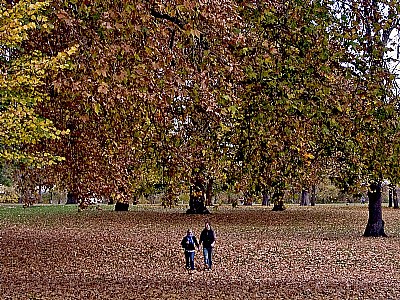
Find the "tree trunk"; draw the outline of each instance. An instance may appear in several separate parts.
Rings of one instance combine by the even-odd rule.
[[[399,209],[399,207],[398,194],[399,190],[397,186],[395,186],[393,194],[394,209]]]
[[[115,211],[128,211],[129,209],[129,203],[125,202],[116,202],[115,207]]]
[[[38,203],[42,204],[43,202],[43,185],[41,184],[39,184],[38,189]]]
[[[299,197],[296,197],[296,193],[297,194],[294,188],[291,189],[292,195],[292,202],[298,204],[299,202]]]
[[[309,203],[309,192],[305,189],[303,189],[301,193],[301,200],[300,205],[303,206],[307,206]]]
[[[212,191],[213,184],[213,178],[210,178],[207,184],[206,191],[206,206],[211,206],[212,204],[213,189]]]
[[[67,194],[67,199],[66,204],[77,204],[78,202],[78,195],[77,193],[69,192]]]
[[[175,194],[171,186],[168,186],[165,190],[164,197],[163,195],[162,202],[162,206],[165,208],[171,208],[178,202],[174,201],[176,200]]]
[[[388,207],[392,207],[393,206],[393,202],[394,188],[391,186],[389,186],[389,188]]]
[[[190,187],[189,209],[185,212],[188,214],[210,214],[209,210],[205,207],[205,194],[203,182],[199,178],[195,178],[194,185]]]
[[[285,205],[284,204],[283,198],[284,194],[283,192],[275,192],[272,197],[273,199],[274,205],[272,209],[272,211],[282,211],[286,209]]]
[[[270,206],[270,196],[268,192],[264,191],[262,194],[262,206]]]
[[[364,235],[366,237],[382,237],[380,236],[386,237],[384,230],[384,222],[382,218],[382,190],[381,183],[374,183],[370,185],[370,189],[368,193],[369,204],[368,206],[369,210],[369,214],[368,223],[365,230]]]
[[[314,185],[312,185],[311,200],[310,199],[311,206],[315,206],[316,204],[316,186]]]
[[[274,201],[274,205],[272,209],[272,211],[282,211],[286,209],[284,205],[284,204],[283,200],[278,200],[280,201]]]

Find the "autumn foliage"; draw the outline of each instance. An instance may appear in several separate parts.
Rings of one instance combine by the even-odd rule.
[[[30,166],[39,166],[60,161],[64,158],[42,149],[28,150],[27,146],[40,143],[47,139],[58,139],[68,132],[59,130],[51,120],[38,113],[36,109],[39,104],[50,100],[49,96],[46,92],[46,80],[51,80],[52,76],[62,69],[67,69],[71,68],[68,58],[76,51],[75,47],[56,51],[55,55],[47,56],[35,48],[28,51],[23,50],[23,43],[30,39],[30,33],[39,27],[45,30],[50,30],[51,25],[44,13],[50,4],[45,1],[31,2],[21,1],[11,8],[3,5],[0,8],[0,39],[1,43],[0,76],[0,93],[1,97],[0,104],[0,160],[20,162]]]
[[[25,173],[21,177],[33,179],[29,186],[44,185],[67,190],[73,199],[82,200],[89,197],[104,197],[121,202],[130,201],[133,197],[154,192],[156,186],[161,186],[171,199],[200,178],[202,182],[212,182],[233,190],[252,193],[267,191],[279,196],[288,186],[306,190],[323,178],[330,178],[349,191],[368,185],[370,189],[371,216],[368,228],[378,228],[365,235],[384,235],[381,211],[381,188],[385,179],[395,183],[399,181],[399,124],[395,74],[389,67],[393,60],[389,56],[392,32],[399,26],[399,7],[397,1],[295,1],[244,1],[218,0],[211,3],[181,0],[168,1],[142,0],[132,4],[126,1],[92,0],[78,2],[57,0],[49,3],[23,1],[2,7],[3,16],[26,5],[16,18],[6,18],[1,37],[9,37],[5,28],[10,28],[19,34],[17,55],[8,63],[3,86],[17,94],[10,98],[19,105],[30,99],[25,108],[13,111],[14,105],[4,104],[3,123],[5,130],[0,137],[4,159],[19,163],[22,157],[8,155],[6,150],[23,151],[28,155],[41,154],[58,158],[63,162],[34,170],[29,160],[17,171]],[[66,62],[48,71],[35,58],[37,53],[50,60],[60,57]],[[14,46],[6,40],[2,57],[6,58]],[[20,117],[21,111],[29,116],[27,124]],[[37,94],[43,97],[43,101],[36,101]],[[26,90],[33,90],[33,95],[26,95]],[[34,80],[25,82],[25,75]],[[24,132],[32,127],[29,135]]]

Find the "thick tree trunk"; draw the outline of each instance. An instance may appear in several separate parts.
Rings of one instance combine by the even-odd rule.
[[[282,211],[286,209],[284,205],[284,202],[281,200],[277,201],[276,202],[275,200],[274,205],[272,209],[272,211]]]
[[[115,211],[128,211],[129,209],[129,203],[125,202],[116,202],[115,207]]]
[[[301,200],[300,205],[303,206],[307,206],[309,203],[309,192],[305,189],[303,189],[301,193]]]
[[[395,186],[393,194],[394,209],[399,209],[399,204],[398,197],[399,199],[398,195],[399,189],[397,186]]]
[[[273,195],[273,201],[274,205],[272,209],[272,211],[282,211],[286,209],[285,205],[284,204],[283,198],[284,194],[283,192],[275,192]]]
[[[369,204],[368,206],[369,210],[369,214],[368,223],[365,230],[364,235],[366,237],[381,237],[381,236],[385,237],[386,235],[384,231],[384,222],[382,218],[382,190],[381,183],[375,183],[370,185],[370,190],[368,193]]]
[[[77,204],[78,202],[78,195],[77,193],[69,192],[67,194],[67,199],[66,204]]]
[[[203,182],[199,179],[195,179],[194,186],[191,186],[190,188],[189,209],[185,212],[188,214],[210,214],[209,210],[205,207],[205,194]]]

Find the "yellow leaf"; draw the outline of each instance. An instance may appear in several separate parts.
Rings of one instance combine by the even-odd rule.
[[[312,154],[310,153],[306,153],[303,155],[305,159],[310,159],[311,160],[315,158],[316,157]]]
[[[99,114],[100,110],[100,105],[97,101],[93,106],[94,106],[94,110],[96,114]]]

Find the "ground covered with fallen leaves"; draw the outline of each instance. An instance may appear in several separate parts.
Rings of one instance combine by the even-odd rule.
[[[368,208],[364,206],[321,205],[314,207],[291,206],[284,212],[273,212],[267,207],[223,207],[207,216],[185,214],[185,208],[168,209],[140,206],[132,208],[127,212],[115,212],[108,208],[78,212],[76,208],[60,209],[56,207],[33,207],[28,209],[0,207],[0,299],[233,299],[400,299],[400,210],[385,208],[383,212],[388,238],[362,238],[368,216]],[[202,253],[196,253],[197,270],[190,274],[184,269],[184,257],[180,242],[188,227],[192,228],[198,238],[206,219],[210,220],[218,238],[215,250],[212,272],[202,270]]]

